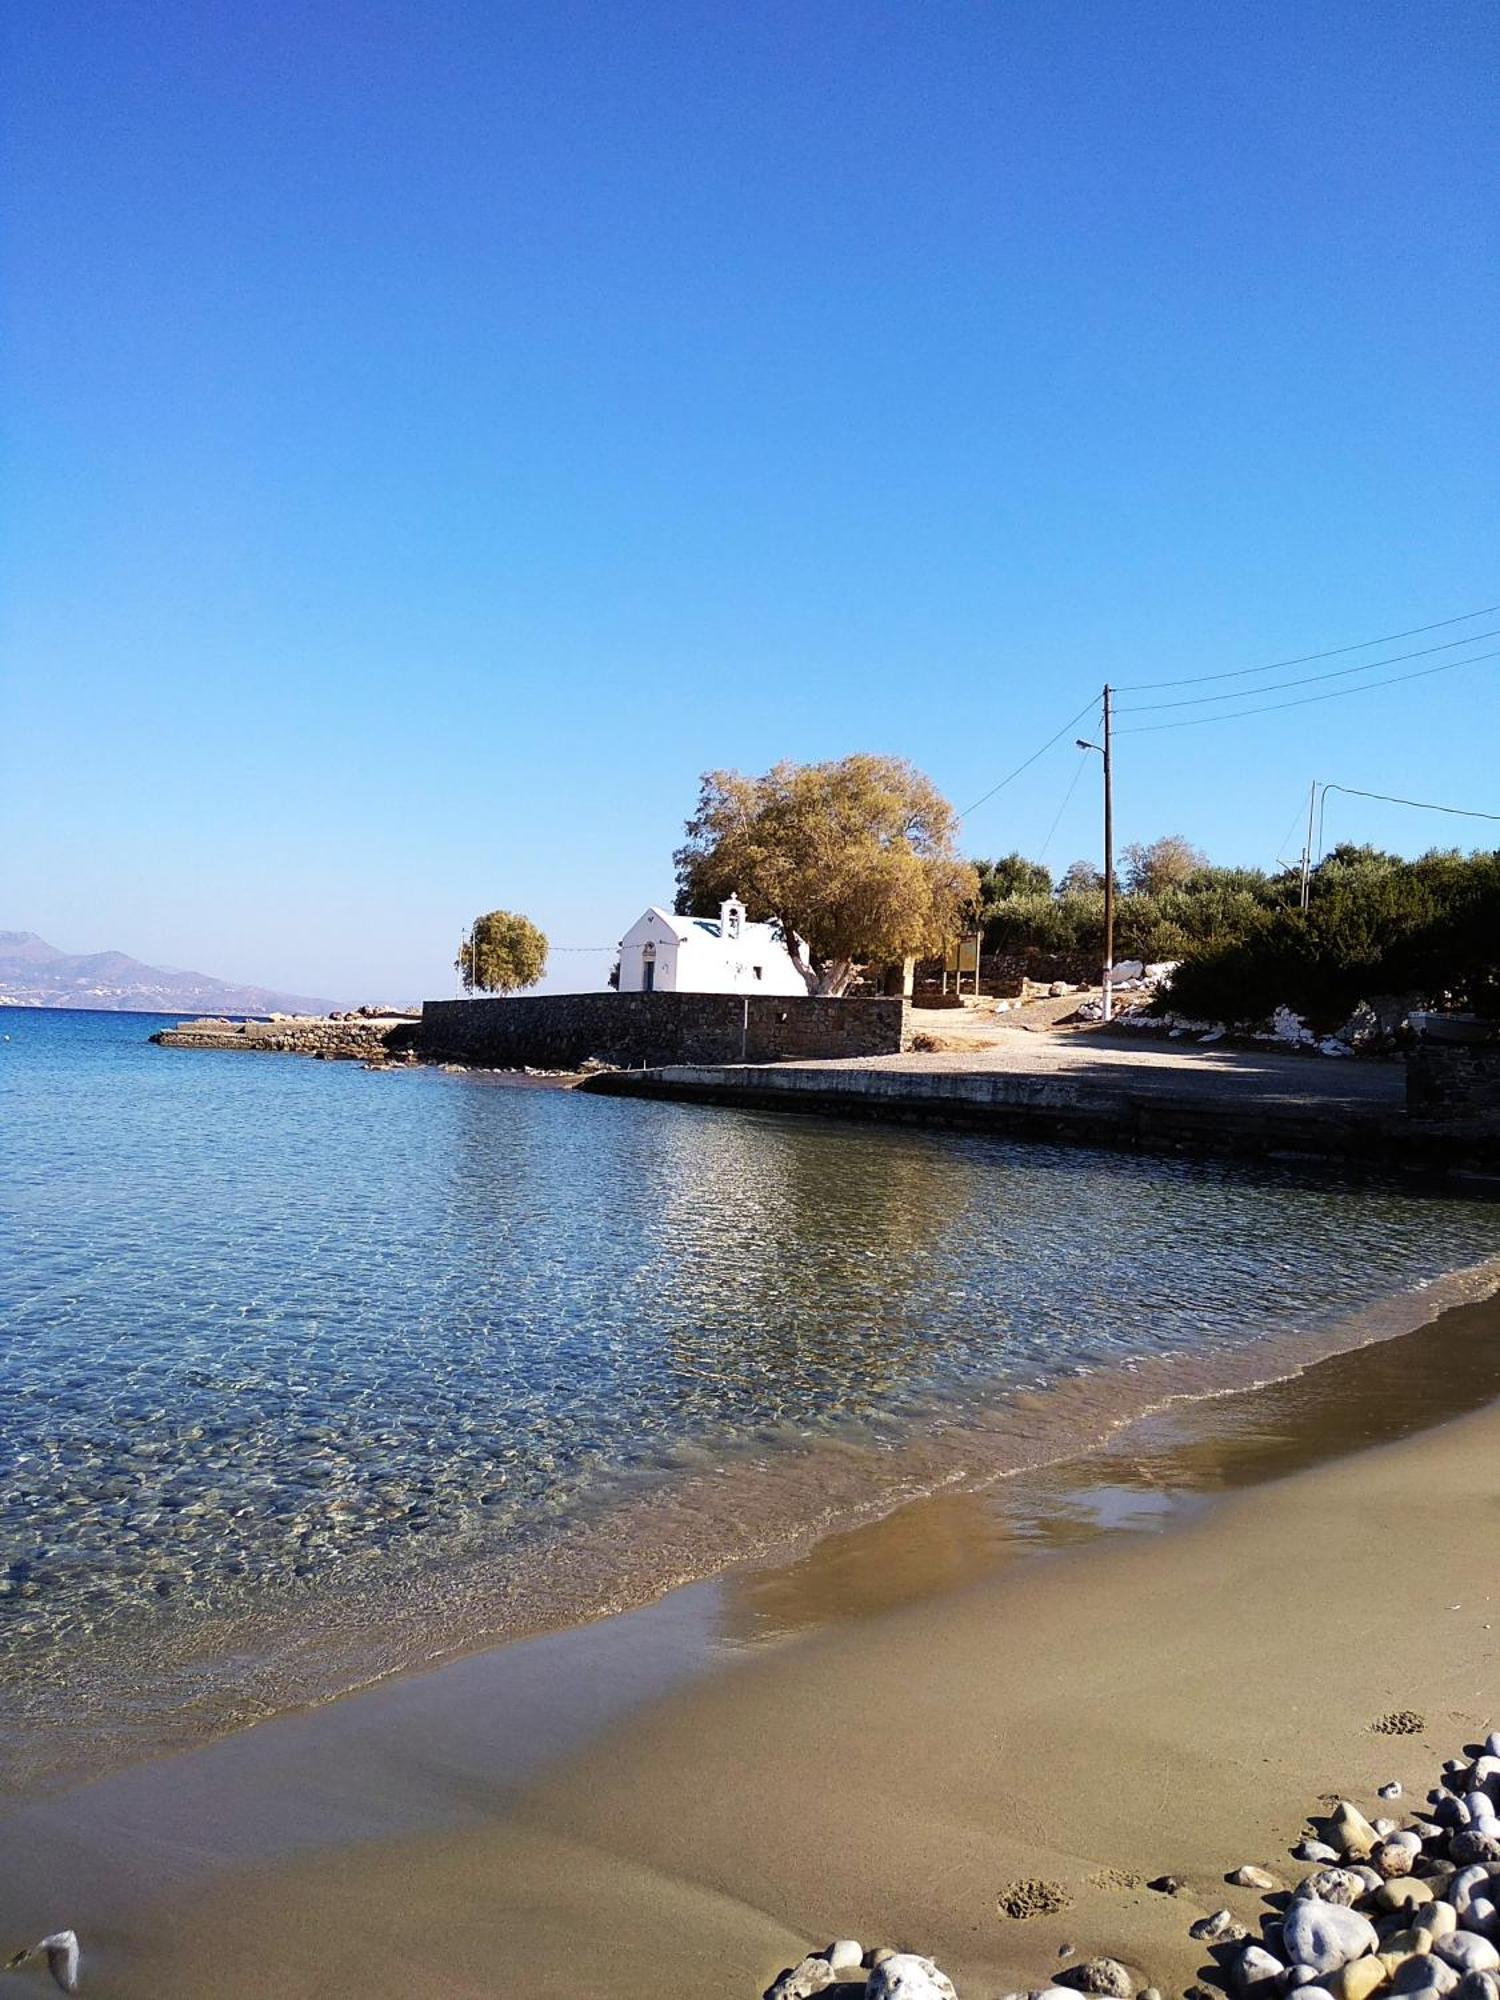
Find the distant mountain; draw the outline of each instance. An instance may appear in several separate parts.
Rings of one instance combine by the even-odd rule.
[[[329,1012],[332,1004],[326,1000],[226,982],[195,972],[149,966],[118,951],[66,954],[31,932],[0,931],[0,1005],[182,1013],[252,1014]]]

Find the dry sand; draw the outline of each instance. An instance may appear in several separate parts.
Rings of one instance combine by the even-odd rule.
[[[1500,1413],[1492,1410],[1229,1497],[1163,1535],[1130,1537],[1003,1569],[982,1583],[798,1640],[659,1700],[520,1793],[482,1803],[464,1830],[319,1853],[143,1903],[94,1937],[97,1990],[121,1996],[391,1996],[752,1996],[807,1945],[845,1934],[932,1952],[969,2000],[1049,1980],[1064,1945],[1120,1956],[1171,1993],[1213,1969],[1185,1934],[1194,1917],[1226,1903],[1248,1919],[1259,1899],[1222,1879],[1246,1860],[1295,1880],[1286,1851],[1323,1795],[1349,1795],[1374,1812],[1374,1787],[1393,1777],[1424,1791],[1439,1759],[1490,1727],[1497,1703],[1495,1609],[1500,1498]],[[1062,1907],[1030,1918],[1007,1915],[1002,1901],[1029,1882],[1052,1885]],[[1405,1710],[1425,1719],[1420,1734],[1382,1735],[1378,1719]],[[1143,1882],[1167,1871],[1187,1884],[1179,1899],[1147,1891]],[[1423,1349],[1405,1343],[1406,1366],[1423,1369]]]

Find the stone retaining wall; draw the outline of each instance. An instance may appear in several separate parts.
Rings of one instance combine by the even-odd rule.
[[[1408,1173],[1500,1199],[1500,1121],[1453,1124],[1417,1121],[1390,1107],[1299,1105],[1280,1098],[1257,1098],[1238,1105],[1190,1086],[1173,1095],[1057,1076],[869,1069],[781,1068],[687,1065],[637,1072],[603,1072],[586,1080],[584,1088],[597,1094],[668,1099],[764,1111],[803,1113],[977,1131],[1010,1138],[1157,1153],[1325,1161],[1342,1172]]]
[[[1453,1121],[1500,1121],[1500,1032],[1493,1023],[1430,1017],[1407,1057],[1407,1109],[1414,1118]]]
[[[909,1005],[901,998],[835,998],[603,992],[598,993],[426,1002],[416,1038],[417,1053],[426,1060],[450,1060],[503,1068],[575,1069],[592,1059],[627,1069],[678,1063],[770,1062],[791,1057],[829,1058],[894,1053],[901,1049],[909,1032]]]

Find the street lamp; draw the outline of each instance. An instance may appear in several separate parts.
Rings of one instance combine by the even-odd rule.
[[[1075,739],[1078,749],[1097,752],[1102,758],[1104,803],[1104,872],[1105,920],[1104,962],[1102,976],[1102,1018],[1106,1023],[1112,1019],[1112,981],[1114,958],[1114,919],[1115,889],[1113,859],[1112,781],[1111,731],[1112,719],[1111,690],[1107,684],[1103,691],[1103,740],[1100,744],[1081,738]]]

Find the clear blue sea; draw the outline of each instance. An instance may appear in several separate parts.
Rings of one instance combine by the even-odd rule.
[[[426,1069],[384,1073],[290,1057],[167,1051],[149,1045],[153,1017],[10,1010],[0,1013],[1,1200],[7,1247],[0,1312],[0,1719],[37,1713],[66,1730],[72,1704],[127,1685],[144,1709],[186,1640],[200,1676],[263,1623],[286,1631],[402,1613],[417,1634],[422,1589],[447,1566],[482,1559],[494,1584],[588,1518],[723,1465],[778,1461],[823,1441],[891,1456],[977,1403],[1181,1356],[1198,1367],[1273,1335],[1315,1337],[1341,1316],[1497,1253],[1500,1209],[1387,1185],[1340,1186],[1317,1173],[1123,1156],[596,1097]],[[704,1537],[733,1554],[732,1518]]]

